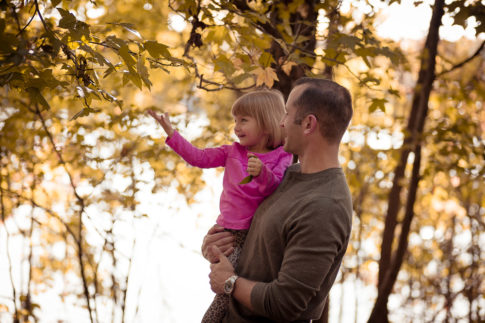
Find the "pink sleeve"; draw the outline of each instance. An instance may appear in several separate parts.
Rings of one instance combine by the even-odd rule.
[[[189,164],[201,168],[209,168],[220,167],[225,166],[226,158],[227,154],[226,151],[225,146],[214,148],[199,149],[195,147],[189,142],[185,139],[175,130],[170,138],[167,138],[166,143],[170,147]]]
[[[263,196],[267,196],[273,193],[281,182],[285,172],[287,168],[291,163],[293,158],[291,154],[284,152],[281,153],[279,157],[273,168],[269,168],[264,162],[262,167],[261,172],[258,176],[254,178],[255,182],[258,184],[258,188],[260,192]]]

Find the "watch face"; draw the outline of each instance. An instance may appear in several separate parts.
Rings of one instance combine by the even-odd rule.
[[[233,281],[231,280],[227,280],[224,285],[224,291],[226,294],[230,294],[232,292],[233,286]]]

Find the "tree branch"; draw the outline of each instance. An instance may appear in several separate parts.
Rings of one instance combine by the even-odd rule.
[[[78,232],[77,239],[78,253],[78,257],[80,268],[81,276],[83,284],[84,289],[84,293],[86,300],[91,323],[94,323],[93,315],[93,311],[91,305],[87,279],[84,266],[83,237],[83,225],[82,216],[84,212],[85,206],[85,202],[83,198],[78,194],[76,185],[74,182],[73,177],[69,170],[68,171],[67,165],[58,149],[55,144],[53,137],[48,128],[40,110],[39,109],[37,104],[35,107],[35,113],[40,119],[42,126],[48,137],[53,149],[58,157],[60,163],[63,167],[68,175],[73,192],[80,205],[79,215]]]
[[[485,46],[485,40],[484,40],[476,51],[469,57],[461,62],[457,64],[456,64],[449,69],[441,72],[436,75],[437,78],[449,73],[463,66],[478,56]]]
[[[16,288],[14,282],[12,266],[12,260],[10,254],[9,248],[10,234],[8,229],[5,223],[6,217],[6,213],[4,201],[4,191],[2,185],[3,179],[3,175],[0,171],[0,203],[1,219],[4,224],[4,228],[6,233],[6,245],[5,245],[7,257],[9,274],[13,296],[14,314],[14,323],[20,323],[20,315],[16,300],[17,300],[17,293]],[[0,153],[0,162],[3,155]],[[9,181],[7,181],[7,187],[9,187]],[[2,166],[0,169],[4,168],[2,164],[0,164]]]
[[[20,28],[20,25],[18,16],[16,10],[15,12],[15,8],[12,8],[12,11],[14,15],[17,22],[19,31],[16,35],[16,37],[17,37],[22,34],[25,30],[30,24],[33,20],[34,19],[37,12],[36,9],[33,14],[29,20],[23,28]],[[36,4],[34,3],[31,5],[33,6]]]

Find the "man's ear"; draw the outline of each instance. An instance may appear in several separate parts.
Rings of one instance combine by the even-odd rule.
[[[303,121],[304,129],[304,133],[306,134],[310,134],[318,130],[318,120],[317,120],[315,115],[311,114],[310,114],[306,116]]]

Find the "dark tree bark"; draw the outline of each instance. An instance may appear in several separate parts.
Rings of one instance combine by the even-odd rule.
[[[316,32],[318,12],[315,10],[315,6],[320,1],[310,0],[305,0],[298,11],[290,15],[290,21],[292,25],[292,32],[294,37],[301,38],[308,38],[308,40],[300,43],[291,50],[298,50],[302,59],[313,61],[312,64],[299,64],[293,67],[288,75],[283,71],[281,62],[286,61],[289,53],[286,53],[277,41],[273,40],[270,51],[276,62],[273,66],[279,79],[275,83],[274,88],[280,90],[286,98],[287,98],[293,86],[293,83],[300,78],[305,76],[307,71],[310,71],[315,59]],[[282,6],[275,5],[271,13],[270,18],[273,26],[277,26],[281,22],[280,18],[280,10],[284,10]],[[289,4],[293,0],[285,0],[284,3]]]
[[[414,213],[413,209],[420,178],[419,171],[421,160],[421,143],[424,126],[428,110],[428,102],[435,76],[435,70],[437,51],[439,40],[439,30],[444,12],[444,0],[437,0],[435,3],[429,29],[421,59],[421,65],[412,103],[411,113],[409,117],[404,141],[399,162],[394,172],[393,186],[388,197],[388,208],[381,247],[381,257],[379,263],[378,290],[378,296],[368,322],[388,322],[387,302],[395,282],[407,248],[407,244],[410,227]],[[396,236],[396,228],[398,224],[398,214],[401,208],[400,198],[407,161],[411,152],[415,153],[411,180],[409,184],[408,193],[404,218],[401,224],[401,231],[397,239],[398,243],[397,250],[393,253],[393,243]]]
[[[332,8],[327,14],[327,18],[329,19],[328,32],[326,42],[326,48],[328,49],[332,44],[334,37],[338,30],[340,15],[339,9],[342,1],[341,0],[337,0],[334,6],[330,7]],[[334,76],[334,70],[332,65],[326,64],[323,74],[327,79],[333,80]]]

